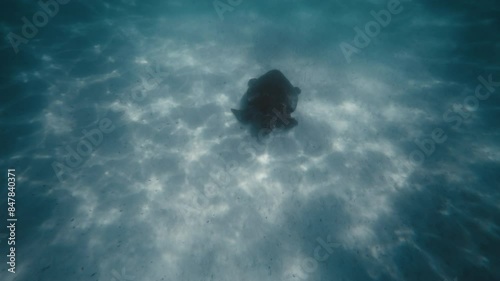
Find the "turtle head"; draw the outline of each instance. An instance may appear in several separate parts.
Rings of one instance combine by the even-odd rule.
[[[249,80],[248,83],[248,87],[251,88],[255,86],[257,81],[257,79],[255,78],[253,78]]]

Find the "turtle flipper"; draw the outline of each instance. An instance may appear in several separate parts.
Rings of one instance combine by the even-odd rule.
[[[245,111],[242,110],[232,109],[231,110],[232,112],[235,116],[238,121],[244,123],[248,122],[248,117],[246,113],[245,115]]]

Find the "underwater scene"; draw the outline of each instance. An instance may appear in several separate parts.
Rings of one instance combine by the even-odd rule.
[[[203,0],[102,0],[6,0],[0,10],[1,45],[0,152],[0,281],[457,281],[500,281],[500,4],[499,0],[455,1],[408,0]]]

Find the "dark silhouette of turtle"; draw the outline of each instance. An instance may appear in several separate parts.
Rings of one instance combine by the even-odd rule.
[[[231,109],[233,113],[239,122],[250,125],[253,134],[266,135],[276,128],[289,129],[299,124],[290,114],[296,110],[298,99],[298,95],[302,92],[298,87],[294,87],[286,77],[278,70],[272,70],[259,77],[248,80],[248,89],[241,99],[239,110]]]

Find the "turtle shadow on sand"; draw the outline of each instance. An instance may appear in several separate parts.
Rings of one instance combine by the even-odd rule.
[[[299,123],[290,114],[296,110],[298,99],[298,95],[302,92],[298,87],[294,87],[286,77],[278,70],[272,70],[257,78],[253,78],[248,81],[248,88],[246,92],[240,100],[240,109],[231,109],[237,120],[241,123],[249,126],[252,135],[258,137],[266,136],[275,129],[287,130],[294,127]]]

